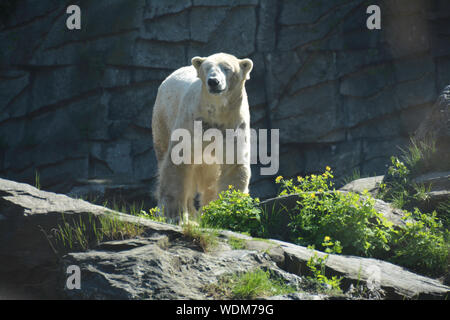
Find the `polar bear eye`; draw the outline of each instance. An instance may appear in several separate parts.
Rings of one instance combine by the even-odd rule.
[[[224,72],[228,73],[232,71],[231,67],[227,65],[223,65],[222,68],[224,71]]]

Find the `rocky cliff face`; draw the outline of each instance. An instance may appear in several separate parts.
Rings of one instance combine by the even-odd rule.
[[[333,166],[338,177],[359,168],[362,174],[383,173],[389,156],[398,152],[396,145],[403,145],[433,104],[439,91],[450,82],[449,2],[445,0],[362,1],[264,0],[220,1],[198,0],[174,1],[127,1],[123,0],[75,1],[23,1],[7,0],[2,6],[0,36],[0,176],[34,184],[36,170],[43,188],[66,193],[81,194],[87,189],[101,193],[129,190],[136,197],[146,198],[155,179],[156,167],[150,127],[152,108],[159,83],[175,69],[187,64],[194,55],[206,56],[221,51],[253,59],[255,66],[248,88],[253,128],[280,128],[280,173],[286,176],[322,170],[325,165]],[[251,185],[253,194],[264,197],[274,194],[273,177],[261,177],[255,169]],[[366,29],[367,5],[380,4],[382,15],[382,29],[371,31]],[[66,26],[68,4],[79,4],[82,15],[82,30],[69,31]]]

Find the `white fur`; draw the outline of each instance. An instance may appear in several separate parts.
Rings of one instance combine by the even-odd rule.
[[[249,161],[243,164],[186,164],[174,165],[170,159],[171,150],[174,144],[170,139],[172,131],[178,128],[188,129],[193,137],[194,120],[199,120],[208,125],[220,130],[244,127],[247,140],[250,141],[250,116],[245,84],[253,65],[250,59],[244,59],[240,60],[231,55],[220,53],[204,58],[196,57],[192,59],[193,65],[180,68],[167,77],[159,87],[153,111],[152,127],[155,150],[158,162],[159,178],[159,183],[157,192],[158,204],[164,211],[166,217],[177,221],[188,213],[195,215],[194,198],[198,191],[201,196],[201,205],[205,205],[216,198],[218,193],[226,189],[231,185],[244,192],[248,192],[248,185],[250,178],[250,165]],[[209,77],[214,77],[220,80],[218,87],[222,91],[218,93],[212,93],[207,83]],[[250,152],[249,148],[245,152]]]

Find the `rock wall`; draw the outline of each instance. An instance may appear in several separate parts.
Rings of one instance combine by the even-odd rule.
[[[321,171],[327,164],[335,168],[336,176],[343,176],[358,168],[362,174],[383,173],[390,155],[398,153],[397,145],[403,146],[433,104],[439,91],[450,82],[450,2],[446,0],[403,0],[377,1],[347,0],[326,1],[312,0],[244,0],[240,1],[182,0],[99,0],[95,1],[7,0],[0,5],[0,176],[34,184],[37,171],[42,188],[60,192],[69,192],[89,182],[117,180],[124,184],[136,183],[150,190],[155,179],[156,165],[151,136],[151,115],[158,84],[177,67],[188,64],[194,55],[206,56],[221,51],[253,59],[255,67],[247,86],[254,128],[280,128],[280,174],[287,176]],[[261,176],[255,165],[251,185],[253,194],[263,197],[275,194],[274,178]],[[371,4],[381,5],[382,29],[370,31],[366,28],[366,7]],[[81,30],[69,31],[66,26],[68,4],[78,4],[81,9]]]

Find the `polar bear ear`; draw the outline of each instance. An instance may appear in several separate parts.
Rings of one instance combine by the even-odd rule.
[[[250,78],[250,71],[251,73],[253,66],[253,61],[247,58],[239,61],[240,66],[245,78],[245,80],[249,80]]]
[[[203,62],[207,59],[206,58],[195,56],[197,57],[192,58],[191,62],[194,67],[198,70]]]

